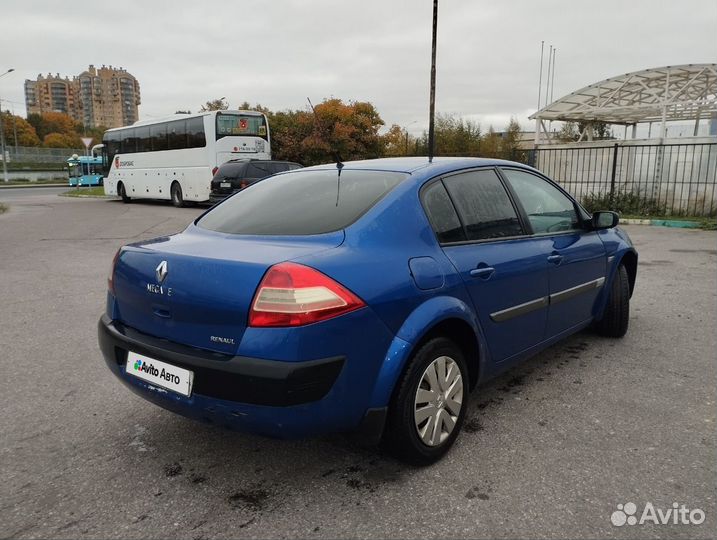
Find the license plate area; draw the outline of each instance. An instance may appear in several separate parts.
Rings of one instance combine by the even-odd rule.
[[[167,390],[189,397],[191,394],[194,372],[137,353],[132,351],[128,351],[127,360],[125,370],[128,375],[135,377]]]
[[[230,188],[232,187],[230,182],[221,182],[220,185],[221,188]]]

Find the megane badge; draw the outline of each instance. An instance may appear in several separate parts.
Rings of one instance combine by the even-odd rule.
[[[164,280],[166,277],[168,273],[168,266],[166,261],[162,261],[158,266],[156,269],[156,276],[157,282],[161,284]]]

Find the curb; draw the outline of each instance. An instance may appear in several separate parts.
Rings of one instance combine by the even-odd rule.
[[[621,224],[636,225],[641,225],[658,226],[680,228],[698,229],[702,227],[701,223],[696,221],[678,220],[650,219],[623,218],[619,219]]]
[[[109,196],[103,195],[99,195],[77,194],[75,195],[71,194],[61,193],[57,196],[72,198],[88,198],[107,199],[112,198]]]

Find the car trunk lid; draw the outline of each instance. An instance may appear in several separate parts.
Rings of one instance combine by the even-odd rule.
[[[114,274],[114,288],[120,322],[153,336],[183,344],[226,354],[235,354],[245,330],[250,305],[258,285],[268,268],[275,264],[336,247],[343,242],[343,231],[309,237],[272,237],[233,235],[207,231],[193,226],[181,234],[130,245],[124,248],[116,264]]]

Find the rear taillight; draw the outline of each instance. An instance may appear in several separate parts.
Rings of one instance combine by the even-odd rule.
[[[249,327],[283,327],[300,326],[322,321],[353,311],[365,306],[363,301],[331,278],[312,268],[294,263],[284,262],[271,267],[264,277],[256,292],[249,315]]]
[[[215,166],[212,170],[212,176],[215,176],[219,168]]]
[[[248,182],[244,180],[240,182],[240,188],[243,189],[247,187],[248,183]]]
[[[121,249],[122,248],[118,249],[113,258],[108,277],[108,289],[111,294],[115,296],[114,283],[114,274],[117,262],[121,253]]]

